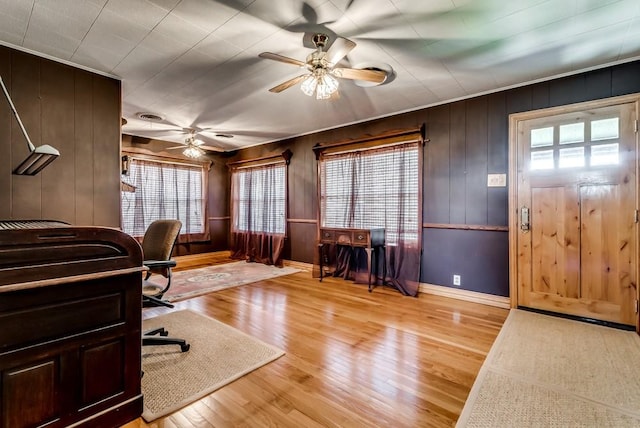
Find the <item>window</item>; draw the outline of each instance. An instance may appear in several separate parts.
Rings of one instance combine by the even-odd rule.
[[[618,145],[616,141],[619,137],[619,117],[610,117],[605,119],[589,118],[577,120],[573,118],[571,123],[559,123],[553,126],[547,126],[530,130],[530,167],[531,171],[608,166],[620,163]]]
[[[277,164],[263,165],[254,167],[238,168],[232,172],[232,179],[233,231],[272,234],[285,234],[286,222],[286,164],[282,162]]]
[[[133,236],[143,236],[147,228],[156,219],[179,219],[182,223],[181,235],[205,234],[205,171],[203,167],[180,164],[142,160],[133,158],[129,166],[129,176],[123,177],[123,181],[132,186],[127,186],[130,191],[121,191],[122,223],[123,231]]]
[[[417,243],[420,224],[419,213],[419,159],[421,145],[410,144],[323,156],[320,166],[321,184],[321,223],[323,227],[352,228],[384,228],[386,233],[385,240],[387,244],[396,244],[400,241]]]

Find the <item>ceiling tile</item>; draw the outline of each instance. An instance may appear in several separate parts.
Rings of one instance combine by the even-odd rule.
[[[17,46],[21,46],[23,42],[23,38],[19,35],[14,32],[9,33],[4,30],[8,28],[3,25],[3,22],[0,18],[0,45],[4,45],[7,44]]]
[[[143,81],[150,79],[171,63],[173,59],[169,59],[165,57],[159,56],[157,52],[146,48],[142,46],[137,46],[114,68],[113,72],[121,76],[125,76],[134,80]]]
[[[437,85],[431,85],[427,88],[432,92],[441,100],[450,100],[459,98],[467,96],[468,94],[460,85],[455,79],[451,79],[450,81],[446,82],[442,82]]]
[[[0,15],[6,15],[11,17],[19,21],[28,22],[33,8],[35,0],[24,0],[20,1],[14,0],[0,0]]]
[[[171,11],[182,19],[201,28],[209,33],[216,29],[227,21],[239,12],[231,8],[223,5],[219,3],[208,0],[190,0],[181,2]]]
[[[252,16],[244,14],[237,14],[224,24],[214,31],[215,36],[220,38],[244,50],[245,49],[259,42],[280,29],[272,25]]]
[[[0,30],[6,35],[10,37],[14,41],[8,40],[3,37],[2,40],[16,44],[20,45],[26,32],[28,24],[28,20],[23,20],[17,19],[9,15],[5,15],[0,12]]]
[[[137,45],[156,52],[159,56],[171,61],[179,57],[191,48],[191,46],[181,43],[175,39],[155,31],[152,31]]]
[[[170,13],[154,28],[153,33],[159,33],[183,44],[189,47],[192,47],[205,38],[208,34],[208,32],[196,26],[192,25],[175,14],[174,13]]]
[[[154,28],[167,14],[167,10],[145,0],[109,0],[105,6],[104,10],[114,13],[123,19],[137,26],[150,30]]]
[[[98,6],[102,8],[106,4],[108,0],[87,0],[87,2]]]
[[[72,62],[100,71],[110,73],[122,60],[124,56],[123,54],[116,53],[110,50],[106,50],[101,47],[95,46],[90,46],[87,44],[82,44],[75,52],[70,59]]]
[[[200,53],[211,57],[219,62],[223,62],[237,55],[241,52],[240,48],[220,38],[215,33],[208,36],[193,48]]]
[[[147,1],[168,11],[172,10],[181,0],[147,0]]]
[[[69,60],[80,44],[80,40],[76,39],[54,32],[43,26],[34,25],[30,25],[24,39],[23,46],[27,48],[37,50],[33,46],[43,47],[47,47],[47,49],[44,53],[55,56],[52,52],[63,55],[60,59]]]
[[[36,27],[40,29],[46,29],[47,32],[53,32],[80,41],[84,38],[98,16],[101,10],[99,7],[90,3],[83,3],[79,5],[74,0],[66,0],[63,2],[55,2],[49,1],[39,2],[34,7],[29,28]]]
[[[135,24],[119,15],[107,10],[103,10],[86,36],[91,39],[90,43],[94,43],[98,46],[102,47],[106,50],[121,51],[123,43],[129,46],[139,44],[149,32],[149,30],[141,26]],[[114,46],[109,45],[114,44]]]

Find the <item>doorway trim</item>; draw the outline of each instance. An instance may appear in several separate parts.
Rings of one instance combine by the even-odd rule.
[[[517,251],[519,223],[518,208],[518,166],[517,162],[518,154],[518,122],[582,110],[600,108],[613,105],[629,103],[636,103],[635,136],[636,153],[638,153],[639,144],[638,137],[638,107],[640,107],[640,93],[633,94],[590,101],[512,114],[509,115],[509,144],[508,148],[509,158],[508,174],[509,172],[508,209],[509,239],[509,295],[511,308],[516,308],[518,304],[518,286],[517,282],[518,272],[518,262]],[[636,331],[640,333],[640,311],[636,311]],[[636,210],[640,207],[639,190],[636,190]],[[640,278],[640,260],[636,265],[636,278]],[[640,300],[640,287],[636,283],[636,301]],[[637,181],[640,181],[638,174],[638,158],[635,163]],[[636,235],[636,242],[640,244],[640,231]],[[640,183],[636,183],[636,188],[640,189]]]

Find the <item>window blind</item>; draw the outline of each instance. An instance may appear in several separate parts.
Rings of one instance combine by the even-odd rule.
[[[285,234],[286,224],[286,163],[281,163],[236,169],[232,172],[233,198],[233,230],[237,232],[258,232],[272,234]]]
[[[419,165],[420,145],[416,144],[372,149],[357,152],[322,156],[320,164],[321,190],[320,200],[321,208],[321,224],[325,227],[350,228],[385,228],[387,244],[394,244],[400,241],[417,241],[419,224]]]
[[[133,236],[143,236],[147,228],[155,219],[178,219],[183,223],[181,234],[197,234],[204,233],[205,226],[204,209],[206,201],[203,189],[204,173],[204,167],[140,160],[133,158],[129,167],[129,176],[124,178],[128,184],[133,185],[134,192],[121,191],[122,223],[123,231]]]

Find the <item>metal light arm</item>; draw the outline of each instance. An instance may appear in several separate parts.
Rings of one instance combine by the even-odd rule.
[[[36,147],[34,145],[31,141],[14,105],[12,100],[4,83],[0,75],[0,85],[7,100],[14,116],[20,127],[22,133],[28,145],[29,156],[12,172],[17,175],[35,175],[59,156],[59,151],[51,146],[47,145],[43,145]]]
[[[26,140],[30,151],[34,151],[35,147],[32,143],[22,122],[14,105],[6,87],[0,75],[0,84],[7,100],[13,113],[13,114],[17,121]]]

